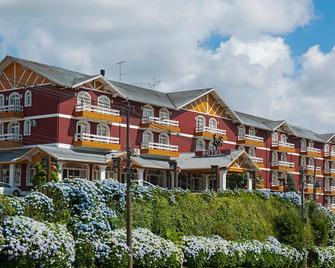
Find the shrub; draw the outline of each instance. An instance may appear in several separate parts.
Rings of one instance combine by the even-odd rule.
[[[310,267],[321,267],[328,268],[335,267],[335,247],[331,246],[327,247],[311,247],[309,250],[308,257],[309,261],[308,262]]]
[[[36,220],[48,221],[52,220],[54,211],[53,200],[48,197],[42,193],[38,192],[31,192],[31,193],[25,196],[24,199],[26,205],[25,206],[25,215],[33,218]]]

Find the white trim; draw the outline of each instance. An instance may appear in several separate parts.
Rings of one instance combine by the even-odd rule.
[[[93,77],[83,81],[72,86],[72,88],[80,87],[80,86],[90,82],[92,81],[103,77],[102,75],[97,75]]]

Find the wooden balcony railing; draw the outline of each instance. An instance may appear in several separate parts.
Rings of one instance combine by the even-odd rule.
[[[238,144],[249,145],[254,146],[258,146],[262,147],[266,144],[264,144],[264,139],[262,137],[246,134],[243,136],[238,136]]]
[[[7,105],[5,106],[1,106],[0,109],[0,118],[23,118],[24,116],[23,110],[23,106],[17,105]]]
[[[20,134],[9,133],[7,134],[1,134],[0,137],[0,148],[9,148],[18,147],[22,146],[22,135]]]
[[[88,119],[103,120],[111,122],[121,122],[120,110],[117,110],[101,106],[92,105],[88,104],[77,104],[75,108],[74,117],[83,118]]]
[[[178,157],[179,155],[179,147],[176,145],[165,144],[161,143],[150,142],[148,143],[142,143],[141,148],[141,154],[156,155],[166,156],[171,157]]]
[[[322,155],[321,150],[317,148],[309,147],[303,147],[305,148],[301,148],[301,151],[300,149],[301,154],[311,157],[321,157]]]
[[[206,126],[197,126],[194,134],[195,136],[205,138],[212,139],[214,134],[220,135],[225,141],[227,138],[226,134],[226,130],[215,128],[210,127]]]
[[[281,141],[272,141],[272,143],[271,147],[274,151],[275,150],[286,152],[295,152],[295,145],[292,143],[285,142]]]
[[[84,133],[77,133],[75,134],[74,145],[75,147],[92,148],[111,151],[112,150],[120,150],[121,147],[119,143],[119,138],[115,137],[105,136],[92,134]]]
[[[143,117],[141,123],[141,127],[148,128],[157,129],[163,131],[173,132],[180,133],[179,122],[177,122],[179,121],[162,118],[150,116],[151,117]]]
[[[272,164],[271,162],[272,169],[282,171],[293,172],[295,167],[295,166],[294,162],[280,161],[272,161]]]

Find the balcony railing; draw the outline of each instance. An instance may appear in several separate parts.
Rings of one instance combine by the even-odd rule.
[[[335,192],[335,186],[327,186],[323,189],[327,192]]]
[[[280,161],[273,161],[272,164],[273,167],[278,167],[280,166],[290,168],[294,168],[295,166],[294,162]]]
[[[205,126],[197,126],[196,128],[196,132],[208,132],[213,134],[226,135],[226,130],[216,128]]]
[[[329,152],[324,152],[324,156],[327,157],[334,157],[335,159],[335,152],[333,151]]]
[[[0,112],[14,112],[18,113],[23,112],[23,106],[17,105],[7,105],[5,106],[1,106],[0,108]]]
[[[262,137],[246,134],[243,136],[238,136],[238,140],[250,140],[260,142],[262,142],[263,144],[264,140]]]
[[[113,144],[119,144],[119,138],[99,135],[84,133],[76,133],[75,136],[75,141],[88,141],[100,143]]]
[[[259,163],[263,163],[263,158],[257,157],[250,156],[252,157],[250,157],[254,162]]]
[[[317,153],[321,153],[321,150],[317,148],[309,147],[303,147],[305,148],[301,148],[301,152],[310,152]]]
[[[0,137],[0,142],[8,141],[21,142],[22,140],[22,135],[18,134],[10,133],[8,134],[1,134]]]
[[[76,104],[75,111],[78,112],[89,112],[98,113],[106,115],[115,116],[120,116],[120,111],[118,110],[113,109],[105,107],[93,105],[85,104],[78,104],[77,106]]]
[[[142,123],[156,123],[161,125],[168,126],[179,127],[179,122],[175,120],[173,120],[162,118],[150,116],[151,117],[146,117],[142,118]]]
[[[272,141],[272,146],[274,147],[278,147],[280,146],[289,148],[294,149],[295,145],[292,143],[285,142],[281,141]]]
[[[325,169],[324,172],[324,173],[331,174],[329,173],[334,173],[335,175],[335,168],[327,168],[329,169]]]
[[[321,167],[316,167],[312,165],[307,165],[306,168],[307,171],[312,171],[316,170],[317,171],[321,171]]]
[[[173,145],[160,143],[148,142],[150,143],[142,143],[142,149],[153,149],[166,151],[173,152],[178,152],[179,148],[177,145]]]

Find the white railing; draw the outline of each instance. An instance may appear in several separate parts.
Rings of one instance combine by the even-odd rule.
[[[272,166],[283,166],[291,168],[294,168],[295,166],[294,162],[280,161],[273,161],[272,164]]]
[[[18,134],[10,133],[8,134],[1,134],[0,137],[0,141],[22,141],[22,135]]]
[[[92,141],[101,143],[114,144],[119,144],[119,138],[115,137],[104,136],[100,135],[91,134],[83,133],[76,133],[75,136],[75,141]]]
[[[143,117],[142,119],[142,123],[156,123],[162,125],[170,126],[179,127],[179,122],[175,120],[173,120],[162,118],[150,116],[148,117]]]
[[[315,169],[317,171],[321,171],[321,167],[317,167],[315,168],[315,166],[311,165],[307,165],[306,168],[306,170],[310,170],[313,171]]]
[[[262,137],[246,134],[243,136],[238,136],[238,140],[251,140],[255,141],[264,142],[264,139]]]
[[[226,130],[215,128],[204,126],[197,126],[196,128],[196,132],[209,132],[215,134],[226,135]]]
[[[335,209],[335,204],[329,204],[326,206],[330,209]]]
[[[327,186],[326,188],[325,186],[325,191],[335,191],[335,186]]]
[[[281,146],[289,148],[293,148],[296,146],[292,143],[291,143],[280,141],[272,141],[272,146],[275,147]]]
[[[154,149],[163,150],[167,151],[178,152],[178,148],[180,148],[176,145],[165,144],[159,143],[150,142],[148,143],[142,143],[141,149]]]
[[[7,105],[5,106],[1,106],[0,108],[0,112],[23,112],[23,106],[17,105]]]
[[[255,162],[259,163],[263,163],[263,158],[257,157],[255,157],[251,156],[250,158]]]
[[[301,152],[312,152],[321,153],[321,150],[317,148],[309,147],[303,147],[305,148],[301,148]]]
[[[335,152],[334,151],[328,152],[325,151],[324,154],[324,156],[328,157],[329,156],[334,156],[335,158]]]
[[[335,173],[335,168],[328,168],[323,171],[326,173]]]
[[[113,109],[105,107],[93,105],[87,104],[77,104],[75,108],[76,113],[77,112],[81,112],[85,111],[92,112],[109,115],[116,116],[120,116],[120,111],[118,110]]]

